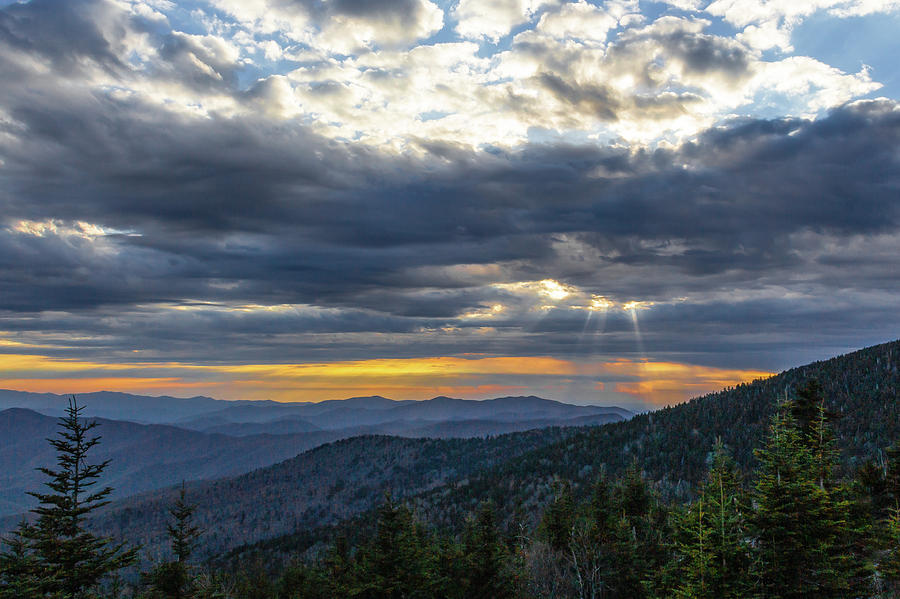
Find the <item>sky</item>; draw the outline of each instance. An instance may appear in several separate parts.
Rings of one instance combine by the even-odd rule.
[[[649,409],[900,336],[900,0],[669,0],[665,2],[532,0],[59,0],[0,2],[0,388],[67,393],[107,390],[222,398],[310,401],[376,394],[401,400],[440,395],[475,398],[533,394],[564,401]]]

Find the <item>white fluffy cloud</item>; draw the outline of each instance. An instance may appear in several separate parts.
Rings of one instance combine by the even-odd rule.
[[[189,13],[167,0],[93,0],[80,6],[102,38],[95,56],[75,59],[59,53],[60,70],[86,92],[149,102],[181,114],[236,117],[260,115],[272,120],[299,119],[324,137],[365,143],[389,151],[419,151],[436,143],[511,147],[532,141],[565,140],[647,144],[677,144],[719,121],[736,116],[815,115],[880,88],[866,68],[850,74],[812,57],[786,55],[773,59],[760,48],[789,46],[789,24],[822,9],[845,15],[891,9],[895,0],[754,3],[743,0],[715,0],[703,18],[667,15],[650,21],[635,0],[614,0],[601,5],[583,0],[508,0],[492,3],[462,0],[454,7],[426,0],[212,0]],[[17,68],[37,79],[46,62],[16,47],[4,53],[8,69]],[[734,36],[723,35],[713,24],[719,18],[742,29]],[[190,33],[174,27],[186,18],[195,19]],[[692,11],[694,4],[678,0],[679,8]]]
[[[443,27],[444,11],[428,0],[387,0],[364,2],[352,0],[334,0],[329,2],[280,0],[210,0],[215,7],[227,13],[256,34],[280,34],[291,40],[337,53],[352,53],[368,47],[403,46],[431,36]]]
[[[597,43],[604,42],[610,30],[618,26],[618,18],[609,12],[584,1],[579,1],[562,5],[557,11],[550,11],[542,16],[536,27],[537,30],[550,36],[562,39],[568,38]]]
[[[771,0],[767,2],[759,2],[755,0],[715,0],[704,9],[711,15],[720,17],[736,27],[743,28],[741,39],[752,46],[761,50],[776,48],[785,51],[791,50],[790,36],[792,28],[806,18],[820,11],[826,11],[835,17],[848,17],[890,12],[900,9],[900,1],[896,0]]]
[[[509,34],[514,27],[530,21],[543,6],[550,4],[550,0],[498,0],[487,2],[480,0],[460,0],[452,15],[458,20],[456,29],[461,36],[468,39],[486,39],[494,41]]]

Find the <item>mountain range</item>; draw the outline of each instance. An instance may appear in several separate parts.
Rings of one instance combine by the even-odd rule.
[[[577,406],[535,397],[506,397],[482,402],[441,397],[425,401],[396,401],[378,396],[327,401],[322,403],[228,402],[203,397],[187,399],[164,397],[159,398],[107,392],[78,395],[89,419],[97,420],[102,440],[92,457],[98,460],[110,460],[105,482],[113,487],[115,499],[191,480],[213,479],[239,474],[280,462],[322,444],[357,435],[386,434],[407,437],[478,437],[552,426],[582,426],[624,419],[632,415],[626,409],[591,406]],[[0,438],[5,439],[0,449],[0,516],[22,513],[36,504],[26,492],[38,489],[44,477],[35,468],[52,462],[54,455],[46,439],[56,432],[57,420],[68,400],[66,396],[0,391]],[[109,419],[109,415],[118,415],[128,420]],[[168,419],[171,423],[145,423]]]
[[[498,439],[523,451],[508,451],[504,459],[478,463],[482,456],[475,450],[465,456],[469,470],[420,491],[411,485],[405,497],[420,517],[433,527],[458,531],[481,502],[491,501],[504,524],[532,527],[562,481],[568,481],[575,496],[584,498],[599,475],[617,476],[636,463],[659,494],[674,500],[691,499],[695,483],[704,477],[713,446],[720,438],[741,468],[747,472],[756,465],[753,449],[759,447],[776,406],[810,379],[821,383],[829,410],[833,412],[843,467],[849,472],[868,459],[878,459],[882,451],[900,437],[900,340],[788,370],[778,375],[709,394],[686,403],[601,426],[566,429],[560,437],[553,429],[534,430],[526,444],[518,434]],[[281,509],[274,519],[296,523],[296,531],[281,536],[258,531],[246,537],[260,539],[245,548],[233,548],[233,555],[257,554],[267,561],[294,555],[331,541],[336,533],[353,538],[375,521],[374,509],[384,498],[360,492],[371,500],[368,510],[364,509],[365,501],[353,503],[357,515],[340,523],[334,514],[343,513],[341,505],[328,505],[323,513],[270,496],[261,510]],[[106,530],[143,539],[163,539],[164,529],[150,523],[145,515],[163,507],[128,500],[112,506],[98,521]],[[315,486],[326,489],[339,483],[365,489],[371,482],[350,478],[342,460],[367,461],[366,443],[345,445],[348,457],[332,461],[317,453]],[[242,478],[241,493],[262,497],[266,487],[297,467],[300,462],[290,461],[278,465],[280,475],[271,467],[259,472],[257,479]],[[412,467],[428,468],[428,461],[416,460],[410,465],[405,447],[396,439],[392,450],[379,453],[379,468],[387,473]],[[231,502],[226,492],[217,494],[215,503],[208,505],[200,488],[196,493],[199,518],[209,518]],[[217,520],[215,530],[228,530],[234,525],[229,519]],[[230,546],[216,537],[214,555]],[[446,441],[436,441],[435,451],[444,453]],[[218,489],[228,488],[229,481],[217,481]],[[255,487],[250,480],[267,481]],[[174,500],[174,491],[169,491],[167,501]],[[259,517],[244,511],[243,518]],[[343,496],[335,496],[336,503],[341,504]]]
[[[115,431],[119,427],[134,439],[141,434],[169,435],[147,443],[169,447],[179,438],[225,439],[236,455],[266,439],[304,439],[309,435],[338,434],[353,437],[327,442],[298,455],[240,474],[186,484],[189,500],[196,505],[195,518],[206,531],[197,555],[206,558],[228,554],[242,560],[249,552],[269,563],[322,546],[339,533],[350,538],[373,526],[375,509],[388,494],[408,502],[423,521],[435,528],[457,530],[483,501],[491,501],[502,525],[533,526],[560,484],[568,482],[575,497],[583,498],[599,475],[617,476],[636,463],[658,494],[676,501],[691,499],[695,483],[705,475],[712,446],[720,439],[742,470],[755,467],[754,447],[759,447],[775,408],[809,380],[819,381],[832,413],[844,470],[850,472],[900,438],[900,340],[792,369],[770,378],[739,385],[654,412],[630,416],[616,408],[583,408],[535,398],[500,398],[487,403],[439,398],[414,404],[373,397],[314,404],[213,404],[217,409],[183,416],[179,426],[102,422],[99,429],[111,451],[130,451]],[[177,495],[177,487],[154,488],[113,502],[92,520],[96,530],[144,545],[145,558],[164,554],[167,510]],[[490,432],[471,439],[413,439],[381,435],[350,435],[380,428],[383,432],[438,429],[443,432],[551,422],[591,425],[591,419],[608,417],[616,421],[596,426],[547,427],[497,436]],[[1,434],[18,435],[18,419],[32,419],[31,437],[46,436],[47,418],[16,409]],[[32,444],[1,464],[7,473],[37,447]],[[259,433],[271,426],[305,429],[285,436]],[[350,426],[328,429],[341,419]]]

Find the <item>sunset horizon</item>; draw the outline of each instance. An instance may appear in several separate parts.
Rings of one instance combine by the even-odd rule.
[[[900,17],[895,0],[820,2],[518,0],[487,5],[471,0],[314,0],[75,0],[0,1],[0,214],[0,388],[72,392],[101,389],[287,401],[378,394],[405,399],[443,394],[471,398],[528,393],[578,403],[621,404],[648,410],[900,336],[896,299],[900,286],[900,70],[892,59]]]

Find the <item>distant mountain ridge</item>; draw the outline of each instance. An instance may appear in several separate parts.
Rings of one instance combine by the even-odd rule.
[[[347,436],[337,431],[324,431],[287,435],[255,435],[236,438],[231,436],[198,432],[167,425],[147,425],[130,422],[95,418],[99,425],[95,431],[102,441],[91,452],[91,463],[111,459],[102,482],[115,488],[113,498],[121,498],[140,492],[176,484],[183,480],[211,479],[235,475],[279,462],[317,446]],[[24,512],[34,506],[36,501],[25,492],[40,490],[46,477],[34,469],[55,463],[55,454],[46,439],[56,435],[59,419],[22,408],[11,408],[0,412],[0,516]]]
[[[592,423],[622,420],[633,416],[630,411],[616,407],[574,405],[533,396],[519,397],[503,397],[485,400],[466,400],[441,396],[426,400],[393,400],[379,396],[369,396],[319,402],[297,402],[283,403],[264,400],[225,401],[202,396],[192,398],[156,397],[104,391],[77,395],[79,403],[86,406],[85,416],[148,424],[166,424],[193,430],[241,436],[257,434],[284,434],[358,428],[357,434],[383,431],[379,426],[386,425],[395,434],[410,434],[409,427],[389,424],[411,421],[416,429],[427,422],[455,421],[497,422],[497,430],[493,433],[486,427],[484,435],[523,429],[508,423],[531,421],[534,426],[565,425],[563,421],[594,416]],[[62,416],[69,396],[0,390],[0,410],[11,408],[25,408],[50,416]]]
[[[655,412],[637,415],[628,420],[597,427],[565,429],[572,434],[522,452],[510,452],[508,460],[483,464],[460,478],[418,493],[409,499],[418,516],[433,527],[458,528],[482,501],[491,500],[501,520],[533,525],[561,480],[571,481],[573,493],[584,498],[601,471],[613,476],[620,475],[630,464],[637,463],[659,492],[666,496],[683,499],[690,496],[692,484],[702,479],[708,467],[708,456],[717,438],[721,439],[742,469],[754,466],[753,447],[759,447],[776,404],[811,378],[822,383],[829,409],[842,415],[835,424],[844,467],[851,469],[900,438],[900,341],[894,341],[788,370],[773,377],[733,387]],[[307,549],[340,534],[352,535],[374,522],[374,512],[363,512],[332,530],[327,526],[311,530],[300,520],[297,532],[258,542],[236,552],[272,560]],[[343,476],[341,469],[333,464],[319,463],[321,475],[331,470],[334,481]],[[124,503],[112,509],[117,514],[126,508]]]
[[[377,396],[352,398],[319,403],[229,402],[203,397],[184,399],[167,397],[157,398],[109,392],[78,394],[78,402],[85,407],[85,417],[102,424],[97,430],[103,439],[92,458],[112,461],[106,482],[115,488],[115,499],[164,487],[186,480],[212,479],[236,475],[279,462],[325,443],[358,435],[387,434],[405,437],[458,438],[488,436],[555,426],[581,426],[622,420],[632,415],[624,409],[592,406],[576,406],[534,397],[521,398],[509,397],[481,402],[441,397],[425,401],[395,401]],[[21,513],[33,507],[35,500],[25,492],[38,490],[44,478],[34,469],[54,462],[51,447],[45,440],[57,432],[57,416],[68,402],[65,395],[0,392],[0,516]],[[150,415],[145,420],[176,419],[175,423],[136,423],[139,410],[147,408]],[[22,407],[3,408],[10,404],[32,405],[54,415],[47,415]],[[103,415],[115,414],[125,418],[114,420]],[[159,401],[163,406],[155,409],[152,402]]]

